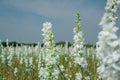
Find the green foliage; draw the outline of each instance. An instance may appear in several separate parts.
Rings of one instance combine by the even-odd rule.
[[[80,21],[81,21],[80,17],[80,13],[78,13],[76,14],[76,18],[75,22],[77,25],[76,29],[76,33],[78,33],[81,29],[81,25]]]

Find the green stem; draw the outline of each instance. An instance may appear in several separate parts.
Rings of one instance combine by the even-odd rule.
[[[59,65],[56,63],[56,65],[58,68],[60,72],[63,79],[66,80],[67,80],[64,74],[61,70]]]

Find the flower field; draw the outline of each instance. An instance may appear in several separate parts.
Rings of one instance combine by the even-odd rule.
[[[86,48],[85,52],[86,54],[85,59],[87,59],[86,62],[84,62],[82,58],[81,59],[82,62],[78,62],[81,61],[79,60],[80,58],[79,57],[74,60],[74,53],[72,53],[72,51],[73,47],[68,47],[66,43],[66,47],[56,46],[56,52],[55,50],[56,55],[52,55],[52,53],[50,54],[46,53],[45,48],[38,45],[35,47],[29,46],[25,46],[17,47],[15,48],[11,46],[12,47],[4,47],[6,48],[1,47],[0,62],[0,79],[3,80],[75,80],[75,79],[76,77],[77,79],[76,80],[79,80],[78,78],[82,78],[84,79],[82,80],[87,80],[91,79],[96,80],[98,76],[97,71],[97,61],[94,48],[90,48],[88,49]],[[87,65],[87,67],[85,68],[80,66],[81,63],[86,66]],[[89,64],[85,63],[87,62],[92,64]],[[82,76],[79,76],[80,75]]]
[[[41,29],[43,38],[43,43],[44,43],[43,47],[39,42],[36,46],[30,46],[24,45],[13,47],[15,46],[8,46],[9,42],[7,39],[6,43],[6,47],[4,47],[0,40],[0,80],[120,80],[120,40],[117,36],[116,33],[118,29],[115,25],[117,17],[116,14],[119,3],[120,5],[120,0],[107,0],[107,3],[105,9],[106,10],[100,24],[102,27],[102,31],[99,32],[98,37],[98,41],[95,48],[93,47],[85,47],[84,45],[84,41],[81,23],[81,18],[79,13],[76,14],[76,21],[75,19],[76,26],[73,30],[74,35],[73,38],[74,42],[72,46],[68,46],[67,40],[65,46],[57,45],[55,44],[54,39],[55,39],[54,35],[52,31],[52,23],[48,22],[43,23],[43,28]]]

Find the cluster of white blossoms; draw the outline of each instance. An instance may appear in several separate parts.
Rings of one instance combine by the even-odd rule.
[[[87,68],[87,61],[85,57],[84,50],[83,42],[84,42],[83,38],[83,34],[81,29],[80,18],[80,14],[79,13],[75,16],[77,16],[77,20],[75,21],[77,25],[78,26],[74,28],[73,33],[74,31],[74,36],[73,40],[74,40],[73,48],[73,52],[72,52],[74,57],[74,61],[75,59],[74,63],[80,65],[81,67],[81,69],[85,69],[83,71]],[[77,73],[76,74],[76,80],[77,80],[81,80],[82,78],[82,74],[81,73],[82,70],[81,70]],[[81,76],[79,76],[79,79],[78,79],[78,75],[79,75],[81,75]]]
[[[44,57],[44,59],[43,57],[44,61],[43,59],[44,63],[41,62],[41,67],[43,71],[48,71],[43,73],[49,73],[47,74],[46,75],[46,79],[44,78],[42,79],[49,80],[57,80],[58,79],[59,71],[57,68],[56,66],[55,68],[58,58],[56,52],[55,44],[54,41],[54,37],[52,31],[52,25],[50,22],[47,22],[43,23],[42,33],[43,32],[42,36],[44,37],[43,41],[44,45],[44,55],[43,53]],[[41,72],[41,68],[40,71],[39,75],[43,74]],[[40,79],[42,78],[41,76]],[[43,76],[45,76],[44,74]],[[43,70],[44,69],[46,70]]]
[[[14,69],[14,76],[16,76],[18,71],[16,67]]]
[[[56,55],[55,53],[56,53],[55,44],[54,44],[54,37],[52,32],[52,24],[50,22],[45,22],[45,23],[43,23],[43,28],[42,31],[43,31],[43,34],[42,35],[43,35],[44,39],[43,38],[44,48],[45,48],[45,54],[47,54],[45,55],[46,57],[45,60],[47,62],[47,64],[51,64],[51,65],[56,63],[55,56]],[[54,56],[53,58],[52,56]],[[51,57],[52,57],[52,58]]]
[[[50,22],[47,22],[43,23],[42,33],[43,32],[42,36],[44,37],[43,42],[46,47],[47,47],[51,46],[54,42],[54,38],[53,34],[51,30],[52,28],[52,24]]]
[[[107,0],[107,3],[105,8],[106,12],[105,12],[103,17],[100,23],[101,26],[102,24],[102,26],[106,24],[111,22],[115,22],[117,18],[116,14],[119,3],[120,5],[120,0]]]
[[[107,0],[107,3],[105,9],[106,11],[100,23],[101,27],[102,25],[102,30],[99,34],[98,37],[99,41],[97,43],[97,49],[96,47],[97,53],[97,57],[99,58],[100,62],[98,69],[99,77],[100,78],[102,78],[104,80],[120,80],[120,41],[116,34],[116,33],[118,29],[115,25],[116,25],[116,22],[115,22],[117,18],[116,14],[119,3],[120,5],[120,0]]]

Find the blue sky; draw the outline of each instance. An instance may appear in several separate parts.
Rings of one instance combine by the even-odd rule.
[[[43,37],[41,36],[42,32],[41,33],[42,25],[43,23],[47,21],[52,23],[53,25],[53,31],[55,38],[55,40],[56,42],[61,41],[68,41],[73,42],[73,28],[76,26],[74,22],[75,18],[75,15],[78,11],[81,15],[81,19],[82,29],[84,34],[85,42],[94,43],[97,41],[97,37],[98,33],[101,29],[99,25],[98,25],[104,13],[104,8],[106,4],[106,0],[0,0],[0,38],[3,42],[4,41],[7,39],[11,40],[9,41],[27,42],[27,43],[34,42],[42,42]]]

